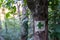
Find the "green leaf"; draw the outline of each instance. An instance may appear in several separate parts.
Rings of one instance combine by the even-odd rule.
[[[0,4],[1,3],[5,0],[0,0]]]
[[[2,3],[0,3],[0,8],[2,5]]]
[[[9,12],[5,14],[5,17],[8,18],[10,17],[10,12]]]
[[[24,0],[24,6],[28,3],[26,2],[28,1]]]
[[[4,5],[6,5],[6,8],[11,9],[11,4],[12,3],[8,2]]]
[[[0,8],[2,5],[4,0],[0,0]]]
[[[16,6],[13,6],[12,8],[14,13],[15,11],[16,13]]]

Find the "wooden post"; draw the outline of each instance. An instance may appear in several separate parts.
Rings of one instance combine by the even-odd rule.
[[[27,0],[27,3],[28,7],[31,11],[33,15],[34,19],[34,20],[38,21],[42,21],[40,20],[45,21],[45,36],[44,40],[48,40],[48,0]]]
[[[45,23],[45,40],[48,40],[48,20],[46,20]]]

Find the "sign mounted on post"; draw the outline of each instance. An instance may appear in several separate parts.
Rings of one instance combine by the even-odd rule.
[[[34,20],[37,21],[45,21],[45,36],[44,40],[48,40],[48,0],[27,0],[27,4],[29,9],[31,10],[33,17]]]

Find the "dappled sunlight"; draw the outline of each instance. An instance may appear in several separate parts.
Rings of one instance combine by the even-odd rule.
[[[47,39],[52,40],[60,40],[60,0],[52,0],[54,1],[50,0],[0,0],[0,40],[49,40]]]

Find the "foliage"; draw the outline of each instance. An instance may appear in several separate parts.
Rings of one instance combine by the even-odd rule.
[[[58,0],[49,0],[48,10],[49,14],[48,16],[49,22],[48,21],[49,26],[48,24],[49,28],[50,33],[49,31],[50,37],[51,39],[49,40],[54,39],[56,38],[54,37],[59,38],[55,40],[59,40],[60,39],[58,35],[60,35],[59,29],[60,31],[59,27],[60,29],[59,25],[60,27],[59,21],[60,23],[59,19],[60,21],[60,10],[59,9],[60,5],[60,1]]]
[[[21,37],[20,32],[21,30],[20,29],[21,25],[19,23],[20,21],[18,17],[14,18],[15,13],[17,16],[18,14],[16,14],[17,8],[16,7],[14,4],[15,4],[15,0],[0,0],[0,8],[3,8],[1,7],[6,8],[10,11],[4,14],[4,15],[6,19],[4,19],[6,20],[2,22],[2,31],[0,32],[1,34],[0,35],[2,35],[5,39],[6,40],[20,40],[20,35]],[[48,0],[48,27],[49,25],[48,30],[49,28],[48,32],[49,30],[49,34],[48,37],[49,35],[49,40],[53,40],[54,38],[55,37],[59,39],[60,40],[60,0]],[[21,17],[23,19],[21,24],[26,28],[27,32],[29,28],[28,21],[29,23],[28,19],[27,21]],[[30,14],[31,16],[31,13],[27,8],[25,16],[29,17]],[[37,28],[41,28],[43,25],[43,23],[42,25],[40,21],[37,26],[39,27]],[[8,30],[6,31],[9,33],[6,33],[5,24],[4,23],[6,22]],[[24,1],[24,5],[22,6],[27,6],[27,4],[26,0],[22,0]],[[26,34],[30,35],[28,33]],[[30,21],[32,20],[31,18]],[[24,11],[23,10],[23,12],[24,12]],[[14,16],[11,16],[12,15]],[[23,23],[24,24],[22,24],[22,23]],[[30,28],[30,30],[31,30],[31,29]]]

